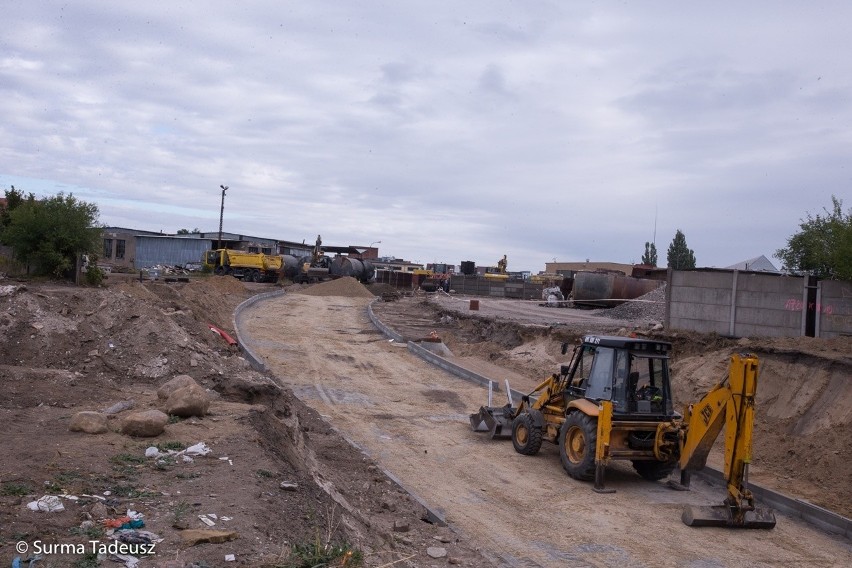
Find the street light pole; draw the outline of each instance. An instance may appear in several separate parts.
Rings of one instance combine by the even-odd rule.
[[[217,248],[221,249],[222,238],[223,220],[224,205],[225,193],[229,186],[219,185],[222,190],[221,204],[220,215],[219,234],[218,235],[218,244]]]

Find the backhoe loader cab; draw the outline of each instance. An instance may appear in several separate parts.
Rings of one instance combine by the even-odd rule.
[[[642,419],[667,420],[675,416],[669,378],[668,355],[671,345],[666,342],[617,337],[587,336],[576,349],[571,364],[562,367],[561,374],[566,377],[566,395],[573,399],[583,398],[598,403],[609,400],[612,404],[614,420],[641,415]],[[567,352],[567,344],[563,344],[563,353]]]

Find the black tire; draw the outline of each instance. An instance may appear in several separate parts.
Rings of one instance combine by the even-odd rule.
[[[221,265],[215,268],[214,271],[215,274],[220,276],[225,275],[227,271],[225,267]]]
[[[259,271],[255,269],[256,270],[251,270],[250,274],[249,275],[249,281],[252,282],[260,282],[261,278]]]
[[[597,430],[597,419],[589,416],[579,411],[572,411],[568,415],[560,430],[559,439],[559,451],[561,463],[568,475],[575,479],[586,481],[594,480],[595,474],[595,461]]]
[[[514,449],[519,453],[525,455],[536,455],[542,446],[542,428],[534,425],[532,417],[529,413],[525,412],[516,417],[513,421],[512,428],[512,441]]]
[[[632,463],[634,468],[640,476],[649,481],[658,481],[669,477],[677,466],[677,462],[662,462],[655,460],[633,460]]]

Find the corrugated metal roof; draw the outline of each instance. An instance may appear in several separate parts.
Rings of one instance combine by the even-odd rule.
[[[764,255],[763,255],[742,261],[733,265],[724,268],[745,271],[764,272],[780,272],[769,259]]]

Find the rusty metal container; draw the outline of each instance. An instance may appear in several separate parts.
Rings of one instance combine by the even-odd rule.
[[[592,272],[579,272],[574,276],[573,293],[573,299],[576,304],[592,307],[612,307],[641,296],[659,287],[662,282],[606,273]]]

